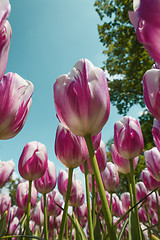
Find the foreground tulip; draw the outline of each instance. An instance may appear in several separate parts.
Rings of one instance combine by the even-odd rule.
[[[144,152],[145,159],[146,165],[148,170],[152,176],[154,178],[158,181],[160,181],[160,153],[156,147],[153,148],[149,150]]]
[[[80,137],[75,135],[65,128],[60,123],[57,129],[55,143],[55,152],[57,157],[59,161],[69,168],[75,168],[82,164],[88,154],[87,147],[84,138]]]
[[[99,68],[95,67],[88,59],[82,59],[78,61],[70,72],[59,77],[54,85],[54,99],[57,115],[60,121],[67,128],[72,132],[77,135],[82,136],[91,135],[95,135],[100,132],[107,121],[109,116],[110,108],[110,103],[108,87],[106,78],[104,72]]]
[[[46,194],[50,192],[55,188],[57,179],[56,171],[54,163],[48,160],[48,166],[45,172],[45,173],[41,178],[34,180],[34,184],[36,189],[37,189],[37,191],[43,194]]]
[[[123,173],[125,174],[130,173],[131,169],[130,171],[130,164],[129,160],[122,157],[117,151],[113,143],[111,146],[111,153],[113,162],[117,167],[118,171]],[[138,162],[138,158],[140,157],[137,157],[133,159],[133,166],[135,170],[136,167]]]
[[[24,125],[25,122],[32,102],[31,98],[33,91],[33,84],[30,82],[25,80],[15,73],[7,73],[0,81],[0,139],[8,139],[13,137],[17,135]]]
[[[10,177],[12,174],[14,170],[15,165],[13,161],[12,160],[5,162],[4,162],[0,160],[0,188],[1,188],[8,182]]]
[[[152,133],[154,142],[158,150],[160,151],[160,121],[159,121],[155,118],[153,122]]]
[[[124,158],[128,159],[132,159],[136,157],[142,152],[144,143],[140,125],[137,119],[133,118],[129,116],[125,116],[120,119],[120,121],[117,121],[114,126],[114,141],[115,147],[119,154]]]
[[[45,145],[35,141],[34,141],[26,144],[20,157],[18,167],[20,175],[25,179],[30,181],[33,180],[40,178],[43,176],[47,168],[47,163],[48,165],[47,158],[47,151]]]
[[[107,159],[107,155],[105,143],[101,140],[99,148],[97,148],[97,151],[96,149],[95,154],[97,161],[100,172],[104,171],[105,167],[106,167]],[[89,157],[87,159],[87,164],[88,174],[92,174],[90,175],[94,174],[93,168]],[[85,173],[84,164],[80,165],[80,168],[83,173]]]

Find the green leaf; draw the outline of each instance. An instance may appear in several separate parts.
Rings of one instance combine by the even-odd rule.
[[[94,239],[98,239],[101,240],[102,235],[101,234],[101,227],[100,222],[99,215],[97,215],[97,219],[96,224],[94,230]]]
[[[6,211],[0,220],[0,237],[2,237],[4,233],[6,225],[7,215],[8,212]]]
[[[137,222],[136,219],[136,215],[132,210],[129,214],[129,240],[133,240],[137,239],[135,240],[140,240],[139,237],[138,231],[138,227],[136,223]]]
[[[124,232],[126,227],[128,223],[128,218],[127,218],[124,223],[122,228],[121,229],[120,234],[119,232],[118,240],[120,240],[122,238],[123,232]]]
[[[85,233],[79,223],[74,213],[72,213],[72,217],[68,214],[67,214],[74,226],[76,231],[78,232],[79,238],[81,240],[88,240],[85,234]]]

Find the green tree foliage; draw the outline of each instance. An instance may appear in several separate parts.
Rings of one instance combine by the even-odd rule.
[[[130,22],[128,15],[128,11],[133,11],[133,0],[96,0],[95,3],[95,8],[100,17],[102,21],[102,25],[98,25],[99,38],[105,48],[103,52],[106,56],[106,60],[104,63],[103,69],[107,69],[111,77],[111,79],[109,79],[110,97],[112,104],[116,106],[118,110],[118,113],[125,115],[131,107],[135,104],[140,104],[140,106],[144,107],[143,94],[143,90],[142,81],[143,75],[147,70],[151,68],[153,62],[144,48],[137,40],[135,31],[133,26]],[[111,80],[113,77],[114,75],[114,80]]]

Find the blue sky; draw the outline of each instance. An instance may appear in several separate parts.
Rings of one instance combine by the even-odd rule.
[[[98,15],[95,11],[94,5],[94,1],[80,0],[17,0],[15,1],[11,0],[11,13],[9,19],[12,29],[12,34],[11,43],[6,72],[16,72],[24,78],[31,81],[34,85],[34,90],[32,106],[23,130],[13,139],[0,141],[0,160],[5,161],[13,159],[16,165],[17,172],[18,160],[25,144],[31,141],[38,141],[46,145],[48,153],[48,158],[55,163],[57,172],[64,166],[56,159],[54,151],[54,143],[56,130],[58,123],[56,116],[53,98],[53,85],[57,77],[64,73],[68,73],[77,61],[81,58],[87,58],[96,66],[101,67],[105,58],[102,54],[103,47],[99,40],[97,26],[100,21]],[[121,116],[117,114],[116,107],[111,107],[111,112],[109,120],[103,129],[102,134],[103,141],[106,142],[113,136],[113,128],[115,121],[119,120]],[[137,117],[141,110],[140,107],[136,107],[130,111],[130,116]]]

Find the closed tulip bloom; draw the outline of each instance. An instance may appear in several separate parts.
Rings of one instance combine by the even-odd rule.
[[[104,171],[102,172],[101,173],[102,180],[105,190],[109,192],[113,192],[115,190],[119,183],[119,177],[118,173],[117,168],[112,162],[108,162]]]
[[[89,191],[92,192],[92,176],[90,175],[88,175],[89,185]],[[98,189],[95,177],[94,180],[94,182],[95,192],[98,193]]]
[[[114,192],[112,195],[112,215],[115,216],[119,217],[123,215],[124,213],[124,208],[123,210],[122,202],[119,198]]]
[[[14,234],[15,231],[19,224],[19,219],[17,217],[13,217],[15,218],[10,222],[9,229],[9,233],[10,235]]]
[[[1,0],[0,3],[0,28],[1,28],[4,22],[9,15],[11,10],[11,6],[9,2],[9,0]]]
[[[152,133],[154,142],[158,150],[160,151],[160,121],[159,121],[155,118],[153,122]]]
[[[16,197],[17,206],[25,212],[27,209],[28,200],[29,186],[29,182],[27,181],[19,184],[18,184],[16,193],[15,197]],[[31,207],[33,208],[35,206],[37,199],[37,195],[38,195],[37,191],[32,183],[31,192]]]
[[[56,216],[60,215],[61,211],[62,211],[60,207],[62,207],[63,203],[63,200],[61,198],[59,193],[57,189],[54,189],[53,191],[47,194],[47,215],[49,216],[51,216],[58,217]],[[42,196],[41,200],[41,204],[42,212],[44,212],[44,200]]]
[[[17,213],[18,207],[15,205],[11,207],[9,211],[10,219],[11,222],[13,220],[16,215],[17,217]]]
[[[58,159],[61,163],[65,166],[69,168],[75,168],[82,164],[88,154],[87,147],[84,138],[80,137],[75,135],[65,128],[64,128],[62,124],[60,124],[57,129],[55,143],[55,152]]]
[[[97,193],[97,205],[100,210],[102,207],[101,201],[100,198],[99,193]],[[110,206],[110,195],[106,190],[105,193],[109,206]]]
[[[0,160],[0,188],[1,188],[9,181],[10,177],[12,174],[14,170],[15,165],[13,161],[14,160],[12,160],[5,162]]]
[[[34,141],[26,144],[23,150],[19,160],[18,166],[19,172],[22,177],[27,180],[34,180],[42,177],[44,174],[47,168],[48,162],[47,151],[45,145],[41,143]]]
[[[60,170],[59,172],[58,179],[57,183],[58,181],[58,189],[59,191],[62,195],[64,197],[66,196],[68,181],[68,169],[64,170]],[[74,194],[75,189],[76,185],[75,180],[76,182],[75,175],[74,173],[72,177],[71,191],[70,196],[73,194]]]
[[[130,164],[129,160],[122,157],[117,151],[114,144],[112,144],[111,147],[111,153],[113,162],[117,167],[118,171],[125,174],[130,173]],[[133,165],[134,169],[136,168],[138,161],[139,157],[137,157],[133,159]]]
[[[76,208],[75,209],[75,215],[78,216],[77,219],[79,217],[80,220],[84,220],[83,219],[87,220],[88,213],[87,212],[87,204],[85,201],[82,205]]]
[[[100,172],[104,171],[105,167],[106,167],[107,159],[107,155],[105,143],[101,140],[100,146],[99,147],[95,152],[95,154],[97,161]],[[89,157],[85,160],[87,160],[87,164],[88,174],[92,174],[90,175],[94,174],[94,173],[91,162]],[[80,168],[83,173],[85,173],[84,166],[84,164],[83,164],[79,166],[81,167]]]
[[[136,188],[136,190],[137,202],[146,197],[148,194],[149,193],[143,182],[137,182],[135,186]],[[151,204],[151,198],[149,195],[145,200],[145,205],[147,205]]]
[[[153,147],[153,148],[144,152],[145,159],[146,165],[148,170],[152,176],[154,178],[158,181],[160,181],[160,153],[156,147]]]
[[[75,190],[72,196],[70,196],[69,203],[69,205],[73,207],[77,207],[81,206],[84,202],[85,198],[85,194],[84,189],[82,185],[82,182],[80,180],[76,180],[76,185]]]
[[[43,194],[46,194],[50,192],[54,189],[56,185],[57,177],[56,171],[54,163],[48,160],[48,166],[46,170],[44,175],[41,178],[34,180],[34,184],[36,189],[37,189],[37,191]]]
[[[6,212],[4,211],[9,211],[11,206],[11,197],[6,193],[1,193],[0,196],[0,215],[2,215]]]
[[[44,224],[44,215],[41,208],[41,202],[39,201],[35,207],[31,216],[31,218],[35,223],[35,224],[39,226],[43,226]]]
[[[114,126],[114,144],[116,149],[120,155],[124,158],[128,159],[132,159],[136,157],[142,152],[144,144],[143,139],[143,137],[140,125],[137,119],[133,118],[129,116],[125,116],[120,119],[120,121],[117,121]]]
[[[145,208],[142,207],[138,209],[138,214],[140,222],[142,222],[143,223],[148,221],[146,212]]]
[[[156,193],[154,192],[150,195],[151,199],[151,209],[153,209],[154,213],[156,211],[157,213],[157,202]],[[160,208],[160,198],[159,194],[157,194],[158,198],[158,203]]]
[[[27,117],[29,110],[31,106],[32,99],[31,98],[33,91],[33,84],[30,82],[25,80],[17,74],[15,73],[6,73],[0,81],[0,139],[9,139],[17,135],[19,132],[23,127]]]
[[[160,187],[160,181],[158,181],[155,179],[154,179],[146,167],[143,171],[142,169],[141,176],[142,180],[146,187],[149,191],[153,191],[155,188]]]
[[[131,206],[130,195],[130,193],[129,192],[126,192],[122,193],[120,197],[122,202],[123,209],[126,211],[128,211],[130,206]]]
[[[100,132],[107,121],[109,116],[110,110],[110,101],[107,81],[104,72],[99,68],[94,66],[89,60],[85,59],[80,59],[75,65],[71,71],[67,74],[61,75],[56,81],[54,85],[54,99],[57,115],[59,119],[63,124],[68,129],[75,134],[79,136],[84,136],[88,134],[93,136]]]

